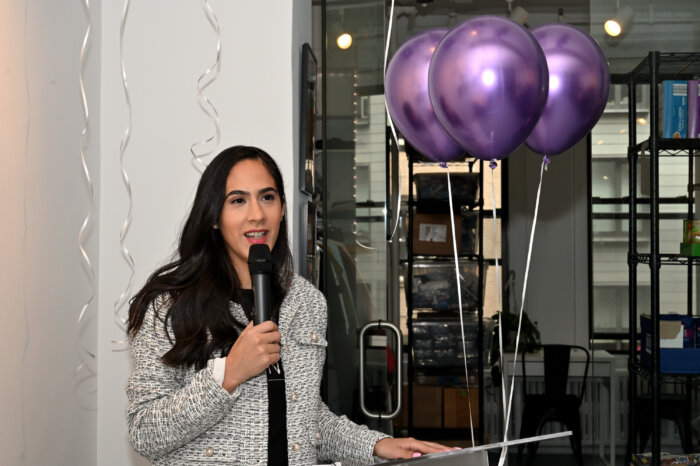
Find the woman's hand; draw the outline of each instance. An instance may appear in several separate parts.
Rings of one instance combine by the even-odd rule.
[[[238,386],[247,380],[259,374],[271,365],[280,360],[280,335],[277,325],[271,321],[266,321],[254,327],[251,321],[237,339],[226,357],[224,379],[222,386],[230,393]]]
[[[444,446],[436,443],[420,441],[412,438],[384,438],[376,443],[374,449],[374,455],[386,459],[404,459],[425,454],[444,452],[452,450],[453,448]]]

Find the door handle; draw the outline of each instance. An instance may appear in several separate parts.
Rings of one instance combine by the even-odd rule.
[[[367,323],[361,330],[359,336],[360,352],[359,377],[360,391],[360,407],[363,414],[372,419],[392,419],[398,415],[401,409],[402,401],[402,354],[403,350],[402,345],[403,341],[401,332],[398,327],[389,322],[379,320]],[[365,405],[365,382],[364,378],[365,358],[364,337],[366,332],[371,328],[381,328],[383,327],[392,330],[396,337],[398,351],[397,352],[397,397],[396,395],[397,404],[396,409],[390,413],[373,413],[368,410]]]

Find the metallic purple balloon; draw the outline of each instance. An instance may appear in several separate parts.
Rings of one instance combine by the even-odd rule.
[[[403,44],[396,52],[388,67],[385,80],[385,93],[390,114],[400,132],[420,153],[436,161],[442,162],[452,160],[465,152],[459,145],[445,130],[435,116],[428,92],[428,71],[433,53],[438,43],[447,34],[447,29],[430,29],[416,35]]]
[[[494,16],[482,16],[464,22],[452,29],[440,43],[434,53],[429,72],[429,91],[435,113],[445,129],[453,136],[468,153],[481,159],[489,160],[505,158],[523,142],[537,122],[546,100],[548,83],[546,62],[543,52],[534,37],[524,28],[511,20]]]
[[[564,24],[549,24],[534,29],[533,34],[542,48],[547,61],[549,72],[549,93],[544,110],[536,126],[526,140],[526,145],[535,152],[544,155],[554,155],[568,150],[589,133],[600,117],[606,105],[610,87],[610,74],[606,58],[597,43],[587,34],[578,28]]]

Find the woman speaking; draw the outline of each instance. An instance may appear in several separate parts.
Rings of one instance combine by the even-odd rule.
[[[333,414],[319,397],[326,347],[327,304],[322,293],[293,271],[288,235],[283,180],[275,161],[265,152],[254,147],[234,146],[218,154],[203,173],[173,261],[155,271],[130,303],[128,329],[134,368],[126,387],[129,403],[127,414],[129,437],[136,451],[158,465],[206,464],[255,465],[310,465],[325,461],[339,461],[345,464],[371,464],[376,456],[385,459],[403,458],[446,450],[442,445],[410,439],[395,439]],[[248,260],[250,246],[263,243],[269,247],[272,265],[270,284],[271,320],[252,325],[253,295]]]

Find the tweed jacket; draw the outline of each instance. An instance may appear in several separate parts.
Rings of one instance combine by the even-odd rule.
[[[203,370],[173,368],[164,365],[159,358],[172,347],[165,333],[162,320],[169,303],[167,298],[161,296],[149,307],[142,326],[130,345],[134,368],[126,387],[129,402],[127,417],[130,440],[136,451],[158,465],[220,464],[249,466],[267,464],[268,417],[267,379],[264,373],[246,381],[230,394],[212,377],[213,358]],[[325,296],[305,279],[296,275],[280,309],[281,357],[285,373],[285,392],[287,403],[287,444],[289,465],[312,465],[324,461],[340,461],[344,464],[373,464],[373,449],[376,442],[387,435],[354,424],[344,416],[334,415],[320,398],[320,387],[327,343],[326,337],[327,313]],[[231,311],[236,319],[245,325],[248,321],[240,305],[231,302]]]

